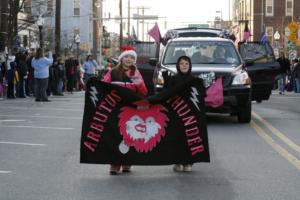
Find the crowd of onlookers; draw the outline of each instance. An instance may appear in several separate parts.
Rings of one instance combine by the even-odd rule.
[[[106,62],[101,65],[95,61],[92,55],[88,55],[85,61],[81,64],[75,57],[70,54],[66,57],[62,57],[48,52],[44,55],[44,51],[38,48],[36,52],[30,54],[23,48],[17,48],[9,56],[0,56],[0,98],[2,99],[6,97],[7,99],[24,98],[32,96],[37,101],[49,101],[47,97],[53,95],[62,96],[66,92],[73,93],[73,91],[82,91],[88,78],[94,76],[101,75],[110,67],[110,63]]]
[[[280,57],[277,61],[279,62],[280,66],[280,72],[278,82],[278,87],[279,93],[280,95],[284,95],[286,90],[287,91],[289,92],[293,91],[296,93],[300,93],[300,59],[298,58],[294,59],[291,61],[287,58],[285,56],[283,52]]]

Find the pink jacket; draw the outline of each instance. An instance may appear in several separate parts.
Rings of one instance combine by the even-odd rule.
[[[116,81],[112,81],[111,74],[109,70],[103,79],[104,82],[110,83],[125,87],[137,92],[145,96],[147,95],[147,89],[145,85],[144,81],[138,69],[136,69],[135,72],[136,73],[132,76],[130,76],[129,71],[125,72],[125,75],[129,78],[130,78],[132,82]]]

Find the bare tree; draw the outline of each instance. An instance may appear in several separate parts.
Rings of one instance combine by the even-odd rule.
[[[0,51],[4,51],[5,46],[7,46],[8,27],[8,15],[9,17],[8,8],[8,0],[1,0],[1,6],[0,11],[1,15],[0,34]]]
[[[55,53],[58,54],[60,53],[61,39],[60,35],[61,31],[61,0],[56,0],[56,4],[55,19]]]

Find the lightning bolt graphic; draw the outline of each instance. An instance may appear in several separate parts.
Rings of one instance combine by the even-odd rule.
[[[199,94],[196,88],[195,87],[191,87],[192,91],[191,92],[191,98],[190,96],[191,101],[192,101],[199,111],[200,111],[199,107],[198,106],[199,101],[198,100],[197,95],[199,95]]]
[[[90,92],[91,97],[90,95],[90,97],[93,102],[95,107],[96,107],[96,103],[98,100],[97,93],[98,95],[98,93],[95,87],[93,86],[92,85]]]

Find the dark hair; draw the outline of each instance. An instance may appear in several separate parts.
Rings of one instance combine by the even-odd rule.
[[[176,67],[178,74],[182,74],[182,73],[179,66],[180,61],[183,60],[187,61],[189,64],[189,70],[187,74],[190,74],[191,72],[192,65],[191,60],[188,56],[182,56],[178,58],[176,65]]]
[[[87,61],[90,59],[88,58],[93,56],[91,54],[88,54],[86,58],[86,62]]]
[[[116,67],[115,71],[116,69],[116,77],[118,80],[122,80],[122,77],[125,72],[124,67],[123,69],[123,65],[120,61],[116,66],[115,69]],[[130,73],[129,72],[130,76],[133,76],[135,73],[136,67],[132,65],[132,66],[129,67]]]
[[[42,48],[38,48],[36,52],[36,54],[35,58],[38,59],[44,57],[43,53],[43,49]]]

